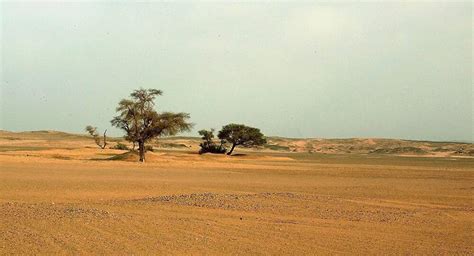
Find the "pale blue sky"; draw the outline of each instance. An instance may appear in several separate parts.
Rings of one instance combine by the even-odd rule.
[[[473,140],[472,27],[472,3],[393,2],[389,3],[231,3],[135,3],[115,2],[23,3],[1,2],[1,128],[15,131],[49,129],[80,133],[87,124],[109,129],[116,104],[134,89],[140,87],[161,89],[165,94],[157,100],[158,109],[189,112],[196,126],[192,134],[203,128],[218,128],[229,122],[243,123],[261,128],[265,134],[292,137],[378,137],[441,140]],[[113,135],[119,135],[120,131],[112,130]]]

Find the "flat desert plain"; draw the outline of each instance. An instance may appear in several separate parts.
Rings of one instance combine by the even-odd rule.
[[[454,157],[398,156],[382,154],[330,154],[301,152],[245,151],[237,148],[237,156],[211,155],[197,155],[195,148],[165,149],[147,153],[147,163],[143,164],[131,161],[134,157],[118,150],[96,148],[93,141],[86,137],[62,135],[37,137],[25,134],[4,133],[0,143],[0,254],[106,254],[119,255],[130,254],[253,255],[284,254],[300,255],[351,254],[377,254],[474,255],[473,224],[474,159],[469,157]]]

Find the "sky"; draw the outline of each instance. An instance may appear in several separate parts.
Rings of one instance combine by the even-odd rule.
[[[0,129],[13,131],[50,130],[83,133],[86,125],[91,124],[116,136],[123,134],[110,125],[117,103],[139,87],[162,89],[165,93],[156,100],[158,111],[189,112],[195,129],[186,135],[196,135],[199,129],[218,128],[228,123],[241,123],[260,128],[265,135],[292,137],[343,138],[352,137],[376,137],[427,140],[448,140],[473,141],[472,3],[468,2],[342,2],[235,2],[231,3],[215,2],[12,2],[2,1],[0,5],[1,70],[0,75]]]

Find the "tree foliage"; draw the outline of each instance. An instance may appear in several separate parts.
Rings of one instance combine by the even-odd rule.
[[[225,147],[223,146],[224,142],[225,141],[221,141],[220,145],[216,144],[213,139],[214,139],[214,129],[210,129],[212,130],[201,130],[198,132],[202,137],[203,141],[200,145],[201,149],[200,148],[199,154],[210,153],[223,154],[227,151]]]
[[[264,136],[258,128],[249,127],[242,124],[228,124],[221,129],[218,134],[218,138],[222,140],[231,144],[232,145],[231,150],[226,154],[231,155],[233,151],[236,146],[252,147],[266,144],[266,140]]]
[[[93,138],[96,144],[97,145],[102,149],[104,149],[105,148],[107,144],[106,137],[107,130],[104,131],[103,138],[103,143],[101,143],[101,140],[97,131],[97,127],[94,127],[90,125],[87,125],[85,129]]]
[[[156,97],[162,95],[162,91],[154,89],[137,89],[130,94],[130,99],[121,99],[116,110],[119,114],[111,120],[112,125],[125,131],[125,139],[131,142],[137,142],[139,149],[140,161],[144,163],[146,149],[144,144],[152,139],[163,136],[171,136],[184,131],[188,131],[192,128],[192,124],[186,121],[191,117],[186,113],[179,113],[165,112],[159,113],[154,109]]]

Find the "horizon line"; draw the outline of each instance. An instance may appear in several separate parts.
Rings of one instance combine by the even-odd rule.
[[[441,140],[419,139],[392,138],[386,137],[287,137],[276,135],[270,135],[264,137],[271,138],[277,138],[295,140],[319,140],[317,139],[325,140],[337,140],[366,139],[392,140],[410,141],[419,142],[425,142],[446,143],[457,143],[470,144],[474,144],[474,140],[468,141],[470,140]],[[0,132],[19,133],[28,133],[53,132],[62,133],[80,136],[88,136],[90,135],[78,133],[62,131],[58,130],[34,130],[12,131],[1,129],[0,128]],[[194,138],[201,138],[198,136],[174,135],[176,136],[171,136],[159,137],[162,138],[177,138],[181,137]],[[110,138],[121,138],[124,136],[107,136]]]

